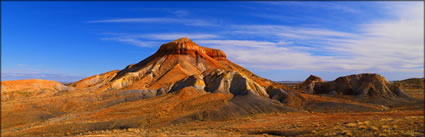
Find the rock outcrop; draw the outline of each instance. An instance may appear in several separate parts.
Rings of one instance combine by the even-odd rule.
[[[225,53],[220,50],[200,46],[187,38],[182,38],[162,45],[156,53],[138,63],[129,65],[125,68],[121,70],[113,71],[87,78],[75,83],[71,84],[71,86],[98,92],[118,92],[120,95],[127,96],[135,95],[130,100],[144,99],[166,94],[171,94],[186,88],[194,89],[208,93],[214,93],[232,95],[232,98],[253,98],[261,100],[263,103],[258,104],[254,103],[248,108],[255,108],[273,102],[279,102],[287,106],[296,107],[301,107],[306,104],[310,100],[316,100],[313,102],[327,102],[325,98],[308,96],[302,93],[314,94],[329,93],[360,96],[403,96],[405,95],[401,90],[384,79],[383,77],[376,74],[364,74],[342,77],[330,82],[325,82],[319,77],[312,75],[307,78],[303,83],[292,86],[276,83],[258,76],[246,69],[226,59]]]
[[[84,89],[88,90],[98,88],[106,84],[110,80],[114,77],[116,76],[117,72],[119,72],[119,70],[115,70],[107,72],[101,74],[88,77],[78,81],[70,84],[70,85],[68,86],[73,87],[80,89]]]
[[[274,100],[276,100],[282,102],[287,101],[285,100],[288,96],[288,92],[285,91],[285,90],[278,88],[273,88],[275,89],[271,89],[269,93],[270,98]]]
[[[125,88],[130,89],[155,89],[167,86],[189,76],[200,74],[208,70],[212,70],[221,68],[225,68],[223,66],[219,61],[226,60],[226,55],[221,51],[217,49],[202,47],[187,38],[182,38],[162,45],[156,53],[144,60],[136,64],[129,65],[124,69],[118,72],[116,76],[110,80],[110,86],[103,89],[112,89],[112,90]]]
[[[301,89],[304,93],[308,93],[310,94],[314,93],[314,88],[316,84],[317,83],[321,83],[325,81],[323,80],[319,77],[314,75],[310,75],[304,82],[297,85],[295,85],[295,89]]]
[[[71,86],[98,92],[113,91],[119,91],[121,95],[133,94],[139,98],[148,98],[155,96],[172,93],[180,90],[189,87],[211,93],[220,93],[231,94],[234,96],[256,96],[266,99],[262,101],[270,101],[275,100],[285,104],[290,102],[289,97],[290,99],[299,98],[288,87],[257,76],[244,68],[226,59],[226,54],[221,50],[204,47],[198,45],[186,37],[161,45],[157,52],[136,64],[131,64],[122,70],[109,72],[102,74],[93,76],[71,84]]]
[[[206,72],[202,74],[194,75],[188,77],[175,83],[170,90],[170,92],[176,91],[186,87],[195,87],[193,88],[204,90],[208,92],[215,93],[226,93],[236,95],[244,95],[250,92],[257,95],[265,97],[269,97],[265,88],[261,86],[257,83],[247,78],[241,74],[237,72],[233,71],[229,71],[218,69],[211,72]]]
[[[189,39],[185,37],[162,45],[158,51],[151,56],[137,63],[128,66],[122,70],[109,72],[102,74],[93,76],[71,84],[71,86],[81,88],[90,88],[90,90],[96,89],[99,91],[122,90],[161,89],[165,92],[170,92],[192,85],[196,82],[196,88],[200,89],[204,85],[199,83],[200,80],[206,84],[204,90],[215,93],[216,92],[238,94],[244,94],[249,91],[261,96],[268,97],[266,89],[274,83],[269,80],[264,79],[233,63],[226,59],[226,54],[221,50],[204,47],[198,45]],[[278,87],[283,85],[276,84]]]
[[[194,87],[196,89],[200,90],[204,90],[206,84],[205,83],[202,75],[192,75],[175,83],[172,87],[169,92],[172,92],[177,91],[186,87]]]
[[[364,74],[352,75],[340,77],[333,81],[327,82],[316,83],[314,90],[316,94],[335,92],[339,94],[348,95],[353,95],[359,97],[371,96],[376,97],[389,97],[404,96],[402,97],[408,96],[402,90],[393,84],[387,81],[385,78],[378,74],[372,74],[366,73]]]
[[[198,45],[186,37],[184,37],[168,43],[162,45],[156,54],[158,55],[177,54],[183,54],[200,55],[205,54],[214,59],[219,60],[226,59],[226,56],[224,52],[218,49],[214,49],[205,47],[202,47]]]
[[[251,92],[257,95],[265,97],[269,97],[265,88],[260,85],[254,81],[248,78],[242,74],[235,71],[229,71],[217,69],[217,70],[205,74],[204,80],[206,84],[205,90],[211,92],[216,93],[214,92],[227,93],[231,93],[235,95],[243,95],[248,93],[246,92]]]

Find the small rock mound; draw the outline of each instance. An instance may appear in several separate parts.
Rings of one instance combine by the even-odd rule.
[[[382,76],[378,74],[365,73],[363,74],[351,75],[337,78],[336,80],[328,82],[323,82],[315,84],[314,90],[316,94],[324,93],[328,93],[335,92],[339,94],[349,95],[353,95],[359,97],[371,96],[378,97],[387,97],[404,96],[408,96],[402,90],[393,84],[389,82]]]
[[[300,89],[306,93],[314,93],[314,88],[316,83],[320,83],[325,81],[323,80],[319,77],[314,75],[310,75],[304,82],[300,84],[295,86],[295,89]]]

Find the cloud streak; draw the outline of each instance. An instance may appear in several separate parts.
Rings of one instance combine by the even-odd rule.
[[[221,37],[219,35],[202,33],[167,33],[147,34],[136,34],[116,33],[105,33],[103,34],[109,36],[105,38],[102,38],[102,40],[108,40],[120,42],[141,47],[151,47],[160,45],[162,40],[175,40],[184,37],[188,37],[194,40],[199,39],[206,39],[217,38]]]
[[[102,38],[102,40],[110,40],[120,42],[126,43],[128,44],[137,46],[142,47],[150,47],[155,46],[160,43],[159,42],[151,41],[146,41],[140,40],[136,38],[130,37],[112,37],[108,38]]]
[[[258,35],[264,37],[270,37],[275,40],[283,41],[287,44],[279,44],[279,42],[267,41],[231,40],[210,40],[198,41],[200,43],[225,50],[229,57],[236,62],[248,67],[267,69],[297,69],[315,71],[337,71],[372,72],[423,72],[424,53],[423,12],[423,5],[410,5],[408,6],[401,6],[395,11],[403,11],[396,13],[397,17],[393,19],[389,20],[374,21],[370,23],[359,25],[359,33],[350,33],[326,29],[283,26],[284,25],[234,25],[232,33],[240,35]],[[322,52],[328,52],[329,55],[314,55]],[[302,45],[307,46],[306,49],[300,48]]]
[[[398,6],[388,6],[389,14],[394,15],[391,19],[370,21],[367,23],[351,26],[359,29],[354,32],[350,32],[325,28],[281,25],[253,24],[249,25],[239,25],[235,24],[222,27],[221,31],[205,33],[175,33],[143,34],[122,36],[110,39],[144,47],[150,44],[160,44],[158,43],[148,43],[157,40],[173,40],[185,36],[192,39],[199,44],[221,49],[225,51],[231,60],[248,67],[254,68],[286,70],[331,71],[370,72],[423,72],[424,63],[423,23],[424,25],[423,5],[417,3]],[[92,23],[153,23],[167,21],[185,24],[189,20],[184,20],[172,18],[129,18],[125,19],[118,19],[93,21]],[[335,10],[343,10],[354,13],[359,12],[345,7],[339,7]]]
[[[299,27],[294,27],[282,25],[235,25],[232,27],[236,30],[232,31],[235,33],[244,34],[249,34],[254,35],[252,34],[268,35],[273,36],[279,38],[283,38],[300,39],[304,40],[313,39],[319,39],[325,37],[332,37],[339,38],[346,37],[344,38],[351,37],[356,37],[357,35],[353,33],[349,33],[345,32],[326,29],[313,28]]]
[[[81,76],[77,76],[64,74],[58,74],[40,73],[2,73],[1,76],[2,81],[12,80],[16,80],[33,79],[40,79],[53,80],[61,82],[75,82],[85,77]]]
[[[175,23],[193,26],[214,26],[216,25],[212,23],[204,20],[196,19],[191,19],[173,18],[117,18],[115,19],[97,20],[88,21],[88,23]]]
[[[277,43],[262,41],[244,40],[198,40],[200,41],[196,41],[201,44],[212,45],[221,45],[234,46],[249,47],[260,48],[264,48],[270,46],[275,46]]]
[[[151,38],[149,39],[160,40],[173,40],[184,37],[189,37],[191,39],[206,39],[217,38],[221,36],[213,34],[194,33],[163,33],[161,34],[150,34],[142,35],[139,37]]]

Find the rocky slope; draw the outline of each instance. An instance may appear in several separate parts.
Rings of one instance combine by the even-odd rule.
[[[51,95],[60,92],[71,90],[74,89],[55,81],[36,79],[30,79],[28,80],[21,80],[5,81],[1,81],[1,100],[8,100],[14,98],[24,97],[28,97],[36,95]]]
[[[359,97],[363,97],[367,96],[374,97],[397,97],[399,96],[404,97],[408,97],[399,87],[392,83],[388,82],[385,78],[378,74],[373,74],[365,73],[363,74],[352,75],[340,77],[333,81],[327,82],[319,82],[314,84],[314,93],[318,94],[325,93],[334,93],[346,95],[353,95]]]
[[[314,75],[310,75],[305,81],[299,84],[296,84],[294,87],[295,89],[299,89],[306,93],[314,93],[314,88],[317,82],[318,83],[322,83],[325,81],[323,80],[319,77]]]
[[[423,78],[411,78],[409,79],[397,81],[394,81],[393,83],[404,88],[411,89],[420,88],[418,89],[423,88],[421,89],[425,88],[425,79]]]
[[[101,91],[126,90],[144,90],[147,92],[155,92],[155,96],[175,91],[186,87],[191,86],[213,93],[219,92],[222,93],[230,93],[236,95],[242,95],[251,92],[257,95],[265,97],[269,97],[267,89],[282,88],[288,88],[283,85],[275,83],[269,80],[259,77],[245,69],[233,63],[226,58],[226,54],[220,50],[200,46],[189,39],[185,37],[162,45],[156,53],[136,64],[130,65],[119,71],[113,71],[87,78],[71,84],[70,86],[82,89],[87,89]]]

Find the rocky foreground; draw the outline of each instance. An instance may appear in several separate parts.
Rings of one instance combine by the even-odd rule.
[[[73,133],[69,132],[68,135],[81,137],[90,136],[218,136],[250,136],[254,137],[259,136],[303,136],[307,137],[314,136],[363,136],[371,137],[378,136],[382,137],[409,136],[419,137],[424,136],[424,124],[423,111],[405,111],[403,112],[390,112],[352,113],[318,113],[314,112],[310,113],[301,113],[297,112],[291,113],[281,113],[259,114],[241,117],[235,119],[220,121],[198,121],[187,123],[177,124],[164,127],[152,128],[135,128],[92,131],[94,132]]]

